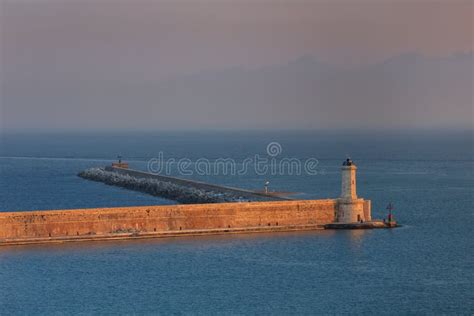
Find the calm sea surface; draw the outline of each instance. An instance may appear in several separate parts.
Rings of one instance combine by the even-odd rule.
[[[405,226],[391,230],[353,231],[322,231],[295,233],[260,234],[34,246],[0,247],[0,314],[156,314],[182,313],[191,314],[338,314],[342,313],[399,314],[474,314],[473,257],[474,164],[472,132],[401,133],[251,132],[155,133],[21,134],[3,134],[0,143],[0,211],[16,211],[135,205],[169,204],[174,202],[81,179],[75,175],[85,168],[107,165],[120,153],[134,168],[146,170],[148,160],[163,153],[164,160],[189,158],[191,172],[197,159],[232,158],[239,169],[246,158],[255,156],[268,157],[266,150],[268,142],[278,142],[283,150],[276,158],[318,159],[317,175],[257,174],[251,169],[245,175],[193,174],[187,177],[211,182],[252,189],[262,188],[264,182],[270,180],[270,189],[295,192],[295,197],[303,199],[337,197],[340,189],[339,167],[348,154],[358,165],[358,195],[372,200],[373,218],[386,217],[385,207],[391,200],[395,205],[395,218]],[[176,164],[170,170],[177,176]]]

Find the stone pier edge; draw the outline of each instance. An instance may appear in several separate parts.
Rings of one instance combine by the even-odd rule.
[[[153,238],[225,234],[296,231],[325,229],[323,225],[334,222],[337,205],[337,200],[333,199],[323,200],[305,200],[258,202],[246,202],[144,206],[128,207],[65,210],[14,212],[0,212],[0,245],[10,245],[88,241]]]

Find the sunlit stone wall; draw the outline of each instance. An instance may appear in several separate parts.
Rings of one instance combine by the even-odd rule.
[[[0,243],[14,239],[43,238],[74,238],[86,236],[94,237],[109,236],[116,234],[133,233],[137,234],[170,231],[206,230],[224,228],[243,228],[276,226],[313,225],[323,225],[334,221],[336,212],[337,200],[309,200],[262,202],[227,203],[150,206],[65,210],[24,212],[6,212],[0,213]]]

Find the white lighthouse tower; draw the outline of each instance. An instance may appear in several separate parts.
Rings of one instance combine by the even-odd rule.
[[[340,198],[345,199],[352,200],[357,199],[356,188],[356,172],[357,168],[350,158],[343,162],[341,170],[342,171],[341,178],[341,194]]]
[[[341,169],[341,195],[338,201],[338,206],[336,214],[336,222],[343,223],[350,223],[370,221],[371,219],[370,200],[361,199],[357,197],[356,188],[356,172],[357,168],[353,161],[348,157],[343,163]]]

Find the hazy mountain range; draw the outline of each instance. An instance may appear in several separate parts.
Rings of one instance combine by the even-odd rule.
[[[168,82],[159,86],[157,90],[158,103],[171,110],[173,114],[181,113],[191,106],[203,110],[195,113],[188,121],[207,119],[223,126],[229,122],[243,122],[252,126],[278,126],[315,127],[396,127],[439,126],[443,125],[466,126],[472,124],[473,88],[473,54],[458,55],[448,58],[427,58],[413,54],[405,54],[378,64],[352,69],[345,69],[328,66],[310,57],[304,57],[285,65],[252,70],[235,69],[209,74],[205,73]],[[154,114],[159,115],[162,110],[158,105]],[[217,123],[224,117],[225,124]]]
[[[442,58],[433,58],[412,54],[404,54],[376,64],[361,66],[357,68],[342,68],[321,63],[309,56],[300,58],[287,64],[255,69],[233,68],[217,72],[206,72],[159,82],[150,79],[149,74],[144,74],[143,79],[128,80],[121,78],[98,79],[82,75],[78,76],[71,75],[69,80],[56,81],[51,80],[33,84],[24,84],[24,89],[18,89],[19,81],[9,87],[7,82],[4,91],[4,109],[6,126],[25,125],[33,126],[44,117],[61,113],[70,118],[56,127],[131,128],[266,128],[380,128],[445,127],[472,128],[473,112],[473,53],[468,53]],[[37,104],[33,119],[20,117],[21,108],[31,108],[31,103]]]

